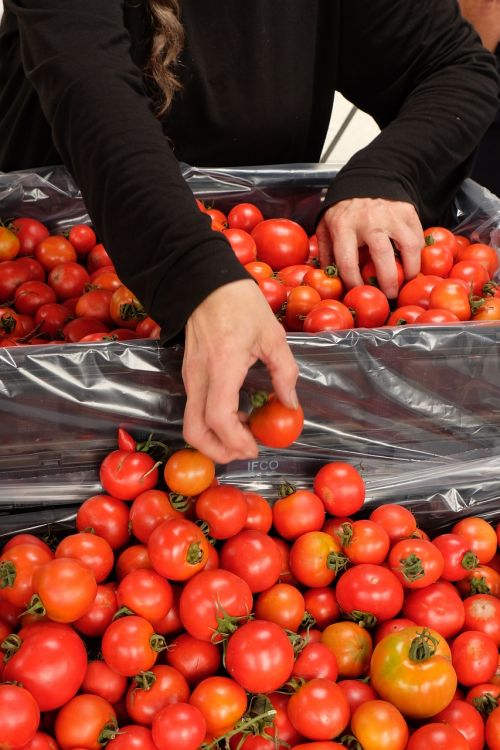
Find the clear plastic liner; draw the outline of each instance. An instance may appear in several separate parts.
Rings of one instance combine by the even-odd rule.
[[[313,475],[328,460],[346,460],[360,468],[367,485],[366,511],[383,502],[399,502],[414,510],[423,528],[434,530],[448,527],[462,516],[476,514],[495,522],[500,518],[500,323],[470,323],[439,327],[419,326],[353,330],[319,335],[291,334],[288,338],[300,367],[298,393],[307,419],[302,436],[290,449],[279,451],[262,448],[258,460],[217,467],[220,480],[262,493],[272,502],[283,478],[302,486],[310,486]],[[48,524],[70,526],[78,503],[100,491],[98,465],[106,453],[116,447],[116,428],[122,425],[140,439],[151,432],[174,447],[182,446],[182,422],[185,399],[181,376],[182,347],[160,347],[156,341],[53,345],[0,349],[0,537],[17,530],[42,529]],[[257,202],[266,215],[286,215],[304,223],[311,232],[324,190],[336,171],[331,165],[294,165],[225,171],[183,169],[195,194],[226,210],[241,200]],[[87,219],[80,194],[62,167],[36,174],[0,175],[0,217],[31,215],[56,228]],[[500,200],[469,180],[465,182],[456,201],[454,229],[499,246]],[[249,373],[242,394],[242,407],[248,408],[250,392],[271,385],[263,365],[256,365]]]

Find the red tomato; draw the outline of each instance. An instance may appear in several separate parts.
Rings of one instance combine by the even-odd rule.
[[[230,678],[222,676],[212,676],[200,682],[192,692],[189,703],[200,710],[205,719],[208,734],[213,737],[218,737],[231,730],[244,714],[247,708],[247,697],[243,688]]]
[[[441,577],[449,581],[458,581],[464,579],[469,571],[477,567],[479,561],[475,554],[472,552],[466,539],[457,534],[441,534],[433,539],[433,543],[442,553],[445,564]]]
[[[457,259],[459,261],[468,261],[472,260],[481,263],[488,271],[490,278],[494,275],[499,266],[499,259],[496,250],[491,246],[481,243],[472,243],[467,246],[459,248]]]
[[[49,236],[49,231],[45,225],[35,219],[26,217],[14,219],[8,228],[17,236],[19,243],[19,256],[29,256],[34,255],[35,247],[44,239]]]
[[[465,618],[464,629],[471,630],[480,631],[484,633],[494,641],[496,645],[500,648],[500,600],[496,597],[489,594],[478,594],[466,598],[464,602]]]
[[[370,520],[361,519],[361,520],[343,524],[342,528],[342,532],[339,537],[342,545],[342,549],[352,563],[356,565],[362,563],[372,563],[376,565],[381,564],[385,559],[389,550],[390,544],[389,536],[383,527],[375,522]]]
[[[38,569],[53,558],[52,552],[37,545],[27,543],[14,546],[4,551],[0,557],[0,587],[1,594],[0,599],[4,599],[11,604],[17,607],[27,607],[35,590],[34,575]]]
[[[384,566],[369,564],[361,564],[349,569],[339,578],[336,588],[336,595],[339,606],[352,619],[368,625],[373,625],[373,618],[378,622],[395,617],[402,608],[404,597],[403,587],[394,574]]]
[[[409,305],[417,305],[425,309],[429,309],[429,300],[431,292],[435,285],[442,280],[441,277],[432,275],[426,276],[419,273],[416,277],[407,282],[401,289],[397,299],[397,303],[399,307]]]
[[[291,220],[282,218],[283,219],[270,219],[259,222],[252,231],[252,235],[257,247],[257,259],[269,263],[274,270],[279,270],[291,265],[305,263],[309,254],[309,239],[307,234],[299,224]]]
[[[444,278],[448,276],[453,266],[454,260],[454,255],[451,249],[444,245],[436,243],[424,246],[421,252],[421,272],[425,275],[435,275]]]
[[[130,511],[129,521],[132,533],[138,540],[146,544],[153,530],[163,521],[169,520],[182,517],[181,513],[173,507],[168,494],[162,490],[152,489],[141,493],[136,497],[131,506]]]
[[[72,623],[84,615],[94,602],[97,592],[97,585],[93,571],[77,559],[61,557],[48,562],[38,569],[34,578],[34,584],[35,592],[40,599],[46,614],[53,621],[63,623]]]
[[[226,541],[221,550],[220,561],[223,568],[237,575],[248,583],[252,593],[258,593],[268,588],[276,583],[280,575],[282,562],[280,551],[271,537],[259,531],[249,529],[243,531]]]
[[[173,604],[173,595],[170,583],[164,578],[153,570],[145,569],[137,569],[127,574],[121,581],[117,590],[117,601],[120,609],[124,608],[140,616],[152,623],[162,619],[167,613]]]
[[[403,506],[395,504],[384,504],[375,508],[370,515],[370,520],[375,522],[384,528],[389,537],[391,545],[400,540],[411,536],[415,531],[417,526],[415,517],[412,512]]]
[[[303,285],[292,288],[288,296],[287,304],[285,314],[285,324],[288,331],[299,331],[303,330],[304,321],[306,317],[321,300],[319,293],[314,289],[308,286]]]
[[[55,266],[50,272],[47,281],[49,285],[54,291],[59,299],[65,300],[82,295],[85,287],[89,282],[89,274],[83,266],[75,262],[66,262]]]
[[[183,518],[164,521],[155,528],[148,539],[148,553],[154,570],[161,575],[172,580],[179,581],[187,580],[200,571],[206,565],[208,554],[208,542],[202,530],[195,523]]]
[[[208,526],[208,534],[216,540],[226,539],[235,535],[244,528],[247,515],[247,505],[242,491],[236,487],[224,485],[218,485],[207,489],[196,499],[195,510],[197,518]]]
[[[464,631],[457,636],[453,642],[451,648],[453,666],[456,672],[459,683],[465,686],[471,686],[488,682],[495,674],[498,662],[498,649],[494,641],[482,632],[478,631]]]
[[[478,296],[482,295],[484,287],[490,280],[490,276],[487,269],[479,261],[460,261],[454,265],[449,274],[449,278],[460,279],[464,281],[468,284],[471,294]]]
[[[471,309],[469,300],[469,296],[466,283],[458,279],[443,279],[436,284],[432,290],[429,299],[429,307],[433,309],[447,310],[455,314],[461,321],[471,319]]]
[[[314,268],[308,271],[304,276],[303,283],[311,287],[317,291],[322,299],[331,299],[340,300],[343,294],[344,288],[341,279],[339,278],[336,266],[328,266],[324,269],[320,268]]]
[[[366,327],[371,328],[381,326],[385,324],[388,318],[390,312],[388,300],[382,291],[375,287],[368,285],[361,285],[348,291],[342,302],[354,313],[355,328]]]
[[[201,746],[207,732],[207,723],[202,712],[194,706],[186,703],[178,703],[165,706],[154,718],[152,725],[152,734],[153,746],[159,750],[196,750]]]
[[[297,632],[304,618],[305,612],[305,604],[303,595],[296,587],[285,583],[278,583],[258,595],[255,604],[255,615],[257,619],[264,620],[275,623],[284,629]]]
[[[255,240],[249,232],[241,228],[236,228],[223,229],[223,233],[230,244],[238,260],[244,265],[256,260],[257,250]]]
[[[347,565],[347,557],[342,553],[340,545],[331,535],[322,531],[311,531],[303,534],[295,540],[290,551],[289,563],[291,572],[301,584],[310,587],[323,587],[329,585],[335,578],[338,572]]]
[[[101,494],[93,496],[82,503],[77,513],[76,524],[78,531],[85,531],[92,530],[97,534],[105,538],[114,550],[118,549],[126,544],[130,540],[129,519],[129,507],[122,501],[109,495]]]
[[[304,281],[305,274],[309,272],[310,266],[303,263],[286,266],[277,273],[277,278],[287,287],[296,287],[302,285]]]
[[[140,616],[130,615],[115,620],[109,625],[102,638],[102,653],[105,661],[111,669],[124,676],[131,677],[142,671],[150,670],[156,662],[159,651],[163,650],[166,646],[164,639],[155,633],[152,624]]]
[[[153,742],[151,731],[145,727],[134,725],[122,726],[118,735],[105,746],[110,750],[159,750],[159,746]],[[179,750],[181,749],[179,744]]]
[[[108,454],[101,463],[99,474],[101,484],[106,492],[116,498],[123,500],[133,500],[141,493],[155,487],[158,479],[158,472],[154,459],[148,454],[142,451],[127,451],[115,450]]]
[[[412,538],[402,540],[396,543],[391,550],[388,561],[391,569],[406,588],[414,589],[427,587],[440,577],[444,568],[444,561],[442,553],[429,541]]]
[[[122,285],[112,293],[109,303],[109,313],[115,324],[123,328],[135,329],[138,323],[142,320],[147,317],[147,315],[142,305],[132,291]]]
[[[323,466],[316,474],[314,480],[314,491],[321,499],[328,513],[335,516],[347,516],[357,512],[363,505],[365,497],[365,487],[364,480],[354,466],[343,462],[331,462]]]
[[[484,744],[484,724],[480,714],[473,706],[462,700],[452,700],[448,706],[434,717],[434,720],[451,726],[458,730],[465,738],[468,743],[471,750],[483,750]]]
[[[35,258],[29,257],[19,257],[14,262],[15,266],[28,274],[27,280],[44,281],[45,279],[45,271],[39,262]],[[6,268],[5,264],[2,264],[2,268]]]
[[[68,235],[68,239],[74,248],[78,256],[86,255],[89,252],[96,246],[96,234],[90,226],[83,224],[77,224],[70,228]]]
[[[401,631],[408,627],[414,627],[416,623],[406,618],[396,618],[394,619],[390,619],[385,621],[378,626],[375,632],[375,646],[386,636]]]
[[[313,679],[298,688],[296,692],[291,696],[288,706],[288,715],[293,725],[304,737],[314,740],[327,740],[332,739],[342,733],[349,721],[349,706],[346,698],[341,688],[331,680],[321,679]]]
[[[71,315],[65,306],[56,303],[42,304],[36,311],[34,322],[39,328],[40,333],[47,334],[52,338],[63,339],[64,337],[63,331],[65,326],[71,319]]]
[[[115,592],[109,584],[99,584],[97,587],[97,592],[93,603],[83,616],[72,623],[73,627],[82,634],[91,637],[101,637],[110,624],[118,610],[118,606]]]
[[[486,717],[499,705],[500,695],[500,686],[492,682],[477,685],[471,688],[466,695],[466,701],[471,704],[482,717]]]
[[[38,728],[40,720],[40,713],[37,703],[31,694],[21,686],[9,684],[0,684],[0,737],[3,750],[19,750],[32,740]]]
[[[184,676],[174,667],[167,665],[155,665],[148,673],[136,675],[129,687],[126,698],[126,708],[131,720],[142,725],[151,726],[156,715],[167,705],[175,703],[184,703],[188,701],[190,693],[188,684]]]
[[[77,559],[92,571],[98,583],[104,581],[110,573],[114,565],[114,556],[112,547],[107,540],[93,533],[83,532],[70,535],[61,540],[55,551],[55,558],[64,557]]]
[[[117,581],[122,581],[125,576],[134,571],[142,569],[152,570],[152,567],[147,550],[146,545],[132,545],[124,549],[119,555],[116,560],[116,564],[115,573]]]
[[[406,597],[403,609],[404,616],[412,620],[418,625],[434,629],[447,639],[457,634],[463,627],[465,615],[463,603],[454,587],[447,582],[438,581],[422,589],[410,592]]]
[[[485,731],[485,738],[487,746],[490,750],[500,750],[500,706],[491,713],[486,722]]]
[[[38,243],[35,249],[35,256],[38,262],[42,265],[45,270],[49,271],[59,264],[67,262],[74,262],[78,259],[75,250],[71,243],[63,235],[50,235]]]
[[[183,628],[183,626],[180,618],[179,607],[181,592],[181,588],[175,585],[172,585],[173,597],[173,603],[171,608],[162,619],[152,624],[156,633],[163,635],[174,635],[180,632]]]
[[[255,407],[249,417],[248,425],[253,435],[258,441],[267,446],[277,448],[284,448],[290,446],[300,435],[303,429],[304,417],[302,408],[292,409],[285,406],[277,399],[273,392],[263,404]]]
[[[236,228],[245,230],[247,232],[252,232],[256,225],[264,220],[264,216],[258,207],[251,203],[239,203],[229,210],[227,217],[228,224],[230,228]]]
[[[188,448],[176,451],[170,456],[165,465],[164,472],[165,481],[172,492],[182,495],[189,496],[199,495],[213,483],[215,475],[215,466],[212,460],[198,451]]]
[[[419,317],[419,316],[425,312],[424,308],[418,305],[406,305],[399,307],[390,314],[386,324],[388,326],[400,326],[414,323]]]
[[[306,316],[304,320],[303,327],[304,331],[310,333],[325,331],[333,331],[354,328],[354,319],[349,309],[342,303],[335,300],[321,300]],[[336,303],[335,308],[332,303]]]
[[[281,310],[287,299],[287,295],[286,288],[278,278],[265,278],[258,281],[258,284],[260,289],[274,313],[279,313]]]
[[[247,517],[245,523],[244,528],[257,530],[266,533],[270,530],[273,522],[273,513],[270,505],[266,499],[258,493],[250,492],[244,492],[244,497],[247,504]]]
[[[322,630],[328,625],[340,619],[340,611],[334,591],[331,587],[317,587],[308,589],[304,593],[304,599],[306,611],[313,619],[317,627]]]
[[[476,517],[468,517],[457,522],[452,529],[453,533],[457,534],[465,539],[468,543],[470,549],[477,557],[480,563],[484,565],[491,561],[495,555],[497,548],[497,537],[494,529],[486,520]]]
[[[53,289],[45,283],[40,281],[26,281],[18,286],[15,291],[14,298],[15,309],[22,314],[34,315],[39,307],[45,304],[56,302],[56,295]]]
[[[443,723],[429,723],[419,728],[413,733],[407,746],[407,750],[441,750],[449,750],[450,747],[454,750],[470,750],[470,745],[460,731],[453,726]]]
[[[416,320],[415,323],[419,325],[442,325],[460,322],[460,320],[456,314],[450,310],[436,309],[432,308],[423,312]]]
[[[21,284],[32,279],[28,269],[17,261],[4,261],[0,263],[0,303],[5,303],[13,298],[16,288]],[[45,275],[43,272],[40,280],[44,281]]]
[[[213,207],[211,208],[205,208],[205,213],[211,218],[212,222],[212,228],[219,227],[220,225],[220,231],[227,226],[227,215],[221,210]]]
[[[109,332],[109,327],[101,321],[94,318],[86,317],[72,320],[64,326],[63,333],[65,341],[73,343],[79,342],[85,337],[93,333],[98,333],[100,334]]]
[[[103,661],[99,659],[89,662],[87,668],[81,687],[82,692],[98,695],[112,704],[117,703],[125,693],[127,686],[127,678],[115,672]]]
[[[169,665],[176,668],[184,677],[188,683],[192,687],[208,677],[214,675],[218,672],[221,662],[221,653],[216,645],[205,640],[200,640],[187,633],[183,633],[170,642],[166,654],[166,660]]]
[[[318,678],[330,680],[335,683],[338,675],[338,668],[335,656],[331,650],[325,645],[320,642],[308,642],[296,658],[292,674],[292,677],[307,680]]]
[[[103,735],[111,740],[118,732],[118,727],[116,719],[116,714],[112,706],[104,699],[99,696],[88,694],[82,694],[76,696],[62,707],[57,715],[55,723],[55,734],[57,742],[62,750],[71,750],[76,747],[85,750],[100,750]]]
[[[320,531],[325,519],[325,508],[320,498],[313,492],[303,489],[296,490],[292,485],[283,484],[279,492],[284,494],[272,505],[273,526],[283,539],[292,540],[309,531]]]
[[[93,248],[91,249],[87,256],[86,261],[87,269],[90,275],[99,268],[113,265],[112,261],[102,244],[98,244]]]
[[[57,744],[54,739],[47,734],[43,732],[37,731],[33,738],[30,742],[23,746],[23,750],[58,750]]]
[[[374,262],[370,258],[360,265],[361,275],[365,284],[377,287],[379,286]],[[395,258],[395,264],[397,272],[398,285],[398,289],[401,287],[404,281],[404,272],[403,267],[399,260]]]
[[[435,245],[449,249],[454,257],[456,257],[458,250],[458,245],[456,237],[450,230],[440,226],[430,227],[424,230],[425,247],[427,247]]]
[[[260,281],[273,275],[273,270],[270,265],[261,261],[254,261],[247,264],[245,264],[245,268],[255,280]]]
[[[500,298],[496,296],[494,297],[487,297],[479,307],[478,307],[471,318],[475,321],[480,321],[484,320],[491,321],[491,320],[496,321],[500,320]]]
[[[288,680],[292,672],[294,664],[294,653],[292,645],[283,628],[272,622],[257,619],[241,625],[229,639],[226,646],[225,661],[226,670],[233,679],[247,691],[252,692],[268,693],[278,689]]]

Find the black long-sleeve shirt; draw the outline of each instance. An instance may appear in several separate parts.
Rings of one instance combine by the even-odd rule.
[[[425,225],[438,220],[470,166],[471,154],[493,117],[497,104],[498,82],[493,59],[459,15],[456,0],[253,0],[184,0],[182,19],[188,36],[180,70],[183,87],[169,115],[158,121],[151,105],[152,85],[143,75],[152,31],[144,0],[6,0],[0,35],[0,169],[7,171],[64,162],[79,185],[91,217],[124,282],[133,289],[168,337],[178,333],[195,307],[216,287],[246,276],[224,238],[210,230],[209,221],[197,210],[191,193],[180,175],[178,159],[197,166],[227,166],[318,161],[327,131],[335,89],[375,118],[383,132],[342,169],[327,193],[326,204],[353,197],[379,197],[413,202]]]

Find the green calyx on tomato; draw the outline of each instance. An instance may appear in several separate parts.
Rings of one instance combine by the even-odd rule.
[[[417,662],[422,662],[427,660],[433,656],[436,652],[437,647],[439,643],[438,639],[431,635],[428,629],[424,628],[412,641],[410,645],[409,654],[411,660]]]
[[[169,492],[169,500],[172,507],[176,510],[182,513],[188,510],[191,503],[189,497],[178,493]]]
[[[186,555],[186,562],[190,565],[197,565],[203,560],[204,552],[201,546],[198,542],[192,542],[189,546]]]
[[[152,688],[156,681],[157,677],[154,672],[150,671],[144,671],[137,674],[134,678],[135,684],[133,689],[135,690],[139,689],[148,691]]]
[[[341,744],[348,748],[348,750],[363,750],[361,743],[357,739],[357,738],[352,735],[345,735],[340,738],[340,744]]]
[[[210,524],[206,521],[198,520],[194,522],[198,526],[205,536],[207,540],[211,545],[215,545],[216,541],[210,534]]]
[[[480,594],[491,594],[491,589],[488,584],[487,579],[483,576],[473,576],[469,581],[471,595]]]
[[[118,727],[117,721],[110,721],[104,726],[98,738],[98,742],[103,748],[107,743],[116,738],[120,733]]]
[[[25,611],[21,613],[22,615],[27,614],[43,616],[47,613],[44,605],[38,594],[34,594],[31,599],[28,607]]]
[[[263,406],[268,402],[269,398],[269,393],[265,391],[261,390],[262,391],[256,391],[251,394],[250,398],[252,407],[255,409],[259,408]]]
[[[368,612],[360,610],[352,610],[349,615],[349,619],[357,623],[360,627],[367,628],[372,628],[376,626],[378,621],[376,616]]]
[[[296,492],[296,487],[289,482],[285,481],[279,485],[278,496],[279,498],[283,498],[291,495]]]
[[[467,551],[469,552],[465,553],[461,561],[461,565],[464,569],[469,570],[476,568],[479,564],[479,558],[471,551]]]
[[[16,567],[10,560],[5,560],[0,563],[0,589],[2,589],[13,586],[15,582],[16,576]]]
[[[350,522],[346,522],[342,524],[342,525],[337,535],[338,535],[342,547],[348,547],[352,539],[354,532],[352,524]]]
[[[472,704],[476,709],[483,717],[485,719],[500,705],[497,698],[496,698],[490,693],[483,693],[485,694],[476,697],[472,699]]]
[[[309,642],[309,638],[301,636],[297,633],[294,632],[287,629],[286,632],[288,638],[293,648],[295,659],[300,654]]]
[[[151,648],[154,652],[158,653],[168,648],[165,638],[162,636],[154,632],[150,639],[150,644]]]
[[[336,574],[342,570],[346,568],[349,562],[349,558],[343,553],[334,551],[329,553],[326,560],[326,566],[329,570],[333,570]]]
[[[412,553],[406,558],[400,559],[400,569],[405,579],[410,582],[413,582],[422,578],[425,574],[421,559],[416,554]]]
[[[200,750],[214,750],[217,748],[230,748],[229,740],[236,735],[242,734],[241,740],[237,747],[242,746],[247,736],[259,736],[272,741],[272,738],[266,730],[273,727],[274,721],[277,713],[267,695],[256,694],[251,697],[248,709],[244,716],[235,725],[228,733],[215,738],[211,743],[203,743]]]
[[[142,321],[148,316],[142,305],[131,302],[120,305],[120,314],[121,318],[125,321],[130,320]]]
[[[254,618],[253,614],[233,616],[228,613],[224,608],[219,607],[216,616],[216,620],[217,626],[214,630],[212,636],[212,642],[216,644],[220,643],[225,640],[236,631],[242,622],[246,622]]]
[[[19,649],[22,645],[22,641],[20,637],[16,634],[12,633],[4,639],[0,645],[0,647],[3,652],[3,662],[5,663],[10,660]]]

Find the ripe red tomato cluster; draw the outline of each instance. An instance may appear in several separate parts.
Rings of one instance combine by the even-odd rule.
[[[365,284],[347,291],[335,267],[319,268],[317,236],[309,237],[299,224],[288,219],[266,219],[254,204],[238,204],[226,215],[218,209],[205,209],[200,202],[200,208],[211,216],[213,230],[224,232],[237,257],[258,283],[271,308],[282,322],[287,331],[312,333],[360,327],[374,327],[413,324],[443,324],[471,320],[500,320],[500,294],[492,279],[500,264],[498,254],[493,247],[480,243],[472,243],[465,237],[456,235],[443,227],[431,227],[425,230],[422,240],[421,273],[415,278],[405,283],[403,267],[397,254],[395,258],[400,289],[397,300],[388,300],[377,284],[376,270],[366,247],[360,248],[360,270]]]
[[[0,226],[0,346],[89,341],[109,341],[137,338],[160,338],[160,327],[147,316],[142,306],[133,293],[122,284],[103,245],[98,242],[92,227],[82,224],[74,225],[67,234],[51,234],[41,222],[31,218],[16,218],[7,226]]]
[[[100,750],[188,750],[224,748],[250,750],[333,750],[344,746],[374,750],[416,750],[453,747],[462,750],[500,749],[500,555],[500,530],[479,517],[462,518],[450,530],[431,539],[417,527],[414,515],[401,504],[382,505],[363,515],[365,481],[353,464],[325,462],[309,486],[296,488],[284,481],[271,499],[216,480],[213,461],[190,447],[173,451],[162,465],[150,453],[161,445],[150,439],[140,444],[120,429],[117,448],[106,456],[99,467],[102,493],[86,499],[77,513],[75,530],[53,544],[29,534],[13,535],[0,552],[0,642],[4,657],[0,670],[0,746],[6,750]]]

